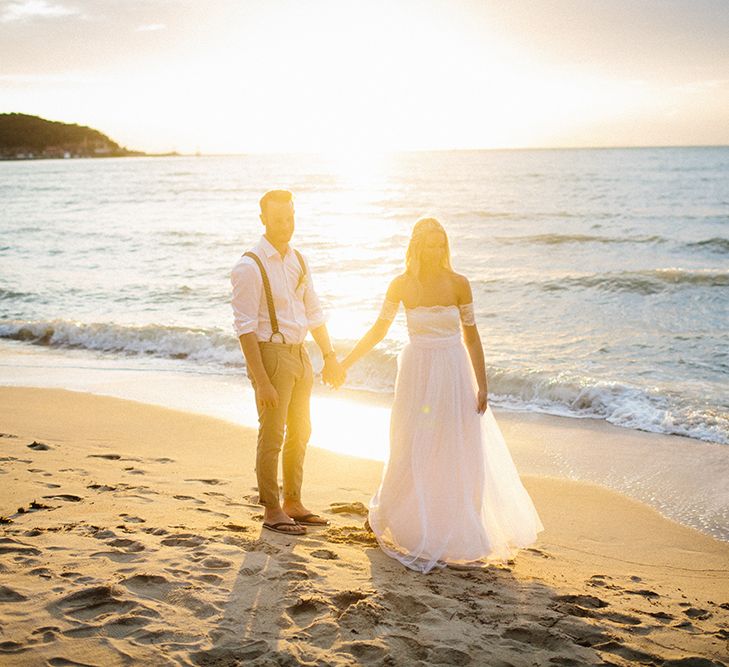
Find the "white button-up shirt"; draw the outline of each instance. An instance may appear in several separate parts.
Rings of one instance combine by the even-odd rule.
[[[306,276],[302,282],[302,269],[294,251],[289,247],[283,258],[270,242],[263,236],[253,251],[259,258],[267,273],[271,288],[279,331],[284,335],[286,343],[294,344],[303,342],[309,330],[315,329],[326,322],[317,294],[314,289],[308,263],[305,258]],[[258,341],[268,341],[273,333],[265,293],[259,268],[252,258],[242,256],[234,266],[231,273],[232,293],[232,305],[234,316],[234,330],[237,336],[255,331]]]

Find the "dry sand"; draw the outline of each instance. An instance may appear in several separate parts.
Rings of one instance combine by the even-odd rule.
[[[681,665],[685,667],[729,663],[729,545],[663,518],[652,509],[601,487],[554,478],[523,477],[546,527],[534,548],[522,551],[511,565],[464,571],[448,569],[424,575],[411,572],[383,554],[363,527],[362,510],[379,481],[381,463],[339,456],[311,446],[307,457],[305,487],[307,505],[331,518],[331,526],[296,538],[261,531],[253,470],[255,435],[251,430],[214,419],[121,400],[59,390],[0,388],[0,514],[5,517],[0,536],[0,665],[8,665],[282,665]],[[540,448],[563,437],[558,420],[531,421],[508,440],[523,449],[538,432]]]

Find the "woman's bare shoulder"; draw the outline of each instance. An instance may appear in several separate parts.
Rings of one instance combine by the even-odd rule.
[[[472,302],[472,292],[469,280],[464,276],[455,272],[453,272],[451,277],[458,301],[459,304],[464,304]]]
[[[393,278],[387,290],[387,300],[399,303],[402,299],[403,293],[406,286],[410,280],[410,276],[406,273],[402,273]]]

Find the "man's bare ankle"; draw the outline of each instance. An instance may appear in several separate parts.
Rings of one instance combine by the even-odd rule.
[[[304,509],[304,506],[300,500],[291,500],[289,501],[284,501],[282,508],[283,511],[286,512],[291,510],[296,511],[300,511]]]
[[[272,519],[285,520],[285,518],[283,517],[290,518],[281,506],[276,507],[268,507],[264,508],[264,520],[268,521]]]

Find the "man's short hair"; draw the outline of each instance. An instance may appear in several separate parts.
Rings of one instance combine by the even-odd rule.
[[[284,203],[293,202],[293,194],[287,190],[272,190],[265,193],[260,200],[260,206],[261,214],[265,215],[267,206],[269,202]]]

